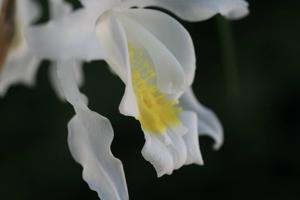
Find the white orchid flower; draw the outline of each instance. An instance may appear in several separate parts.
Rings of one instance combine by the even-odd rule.
[[[0,96],[4,96],[10,86],[21,83],[29,86],[33,86],[35,82],[36,73],[39,67],[40,61],[29,48],[27,41],[24,35],[25,30],[40,17],[41,9],[33,0],[0,0],[0,74]],[[70,13],[71,9],[70,5],[61,0],[51,0],[49,5],[50,9],[50,18],[55,19],[61,17],[65,14]],[[53,75],[53,68],[50,67],[50,76],[55,89],[58,93],[59,96],[62,96],[59,90],[56,79]],[[77,73],[77,80],[78,84],[82,84],[82,78],[81,73]],[[77,66],[78,71],[81,70]]]
[[[71,60],[89,60],[104,59],[126,85],[125,92],[120,105],[120,112],[125,115],[132,116],[139,120],[145,136],[146,142],[142,150],[143,157],[152,163],[156,170],[158,175],[170,174],[181,166],[194,163],[202,165],[203,161],[199,148],[198,135],[207,134],[215,139],[215,148],[219,148],[223,141],[223,131],[218,119],[210,110],[202,106],[196,99],[191,89],[195,73],[196,63],[194,48],[190,35],[176,20],[161,11],[143,8],[147,6],[155,6],[170,10],[182,18],[189,21],[198,21],[207,19],[218,13],[228,18],[237,19],[244,16],[248,13],[248,4],[242,0],[191,0],[187,1],[175,0],[80,0],[85,7],[59,20],[53,20],[46,25],[30,29],[27,34],[30,45],[38,57],[58,60],[62,61],[58,67],[58,76],[67,100],[74,106],[76,114],[69,124],[69,145],[73,156],[84,168],[83,174],[84,180],[88,182],[90,188],[98,192],[99,197],[103,199],[128,199],[126,184],[121,163],[111,153],[109,149],[113,135],[109,121],[88,109],[86,100],[79,91],[74,80],[74,68]]]

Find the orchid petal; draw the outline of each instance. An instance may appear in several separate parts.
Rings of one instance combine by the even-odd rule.
[[[122,163],[111,154],[110,147],[113,137],[113,131],[110,122],[95,112],[82,110],[77,112],[76,116],[69,122],[68,128],[69,132],[68,139],[69,148],[75,160],[83,166],[83,178],[88,184],[90,188],[98,193],[99,198],[103,199],[122,200],[128,199],[127,187],[125,182],[125,178],[123,171]]]
[[[190,112],[186,111],[181,114],[181,121],[182,119],[184,125],[189,131],[189,133],[184,135],[183,138],[187,148],[187,158],[185,164],[185,165],[194,164],[203,165],[203,159],[200,150],[198,135],[198,126],[197,128],[198,121],[197,116],[194,112]]]
[[[195,73],[196,61],[194,47],[193,42],[189,34],[185,28],[178,22],[173,18],[166,14],[162,12],[150,9],[130,9],[122,12],[128,17],[142,26],[148,31],[152,34],[171,52],[181,65],[185,73],[185,76],[188,84],[191,85],[193,81]]]
[[[145,133],[145,141],[146,141],[142,150],[142,154],[144,158],[152,164],[155,169],[157,173],[157,176],[160,177],[164,175],[165,174],[172,174],[174,167],[172,155],[168,148],[166,144],[155,135],[150,133]]]
[[[146,142],[142,150],[143,157],[153,165],[157,173],[158,177],[160,177],[165,174],[172,174],[173,170],[178,169],[184,165],[192,164],[193,163],[201,165],[203,164],[202,157],[200,151],[198,139],[197,128],[197,119],[194,113],[190,112],[183,112],[180,117],[183,124],[173,128],[169,130],[165,133],[163,135],[150,133],[145,132],[145,138]]]
[[[120,104],[119,109],[122,114],[129,116],[138,116],[138,110],[137,105],[132,86],[131,77],[131,71],[129,62],[128,47],[128,43],[125,32],[124,28],[117,19],[113,16],[108,18],[100,19],[97,24],[96,31],[99,39],[105,48],[107,53],[107,61],[110,66],[115,73],[119,76],[126,85],[125,92]]]
[[[72,155],[76,161],[82,165],[83,169],[83,178],[88,184],[91,189],[96,191],[100,199],[124,200],[129,199],[127,189],[127,187],[123,170],[122,163],[112,155],[110,148],[113,138],[113,130],[109,120],[98,114],[92,111],[88,108],[84,99],[78,88],[75,75],[73,70],[76,65],[76,62],[67,61],[59,62],[57,68],[58,77],[60,81],[61,87],[64,92],[66,98],[74,107],[76,114],[69,123],[68,128],[69,131],[68,142]]]
[[[186,0],[188,1],[177,0],[124,0],[124,6],[130,7],[133,6],[145,7],[148,6],[155,6],[163,8],[171,11],[178,16],[185,20],[190,21],[202,21],[210,18],[217,14],[220,14],[230,19],[238,19],[245,16],[249,13],[248,7],[248,3],[243,0]]]
[[[205,135],[209,136],[213,138],[215,142],[214,147],[215,149],[219,149],[222,146],[224,138],[222,125],[216,115],[209,109],[203,106],[196,98],[191,88],[190,89],[186,91],[182,97],[181,96],[180,103],[181,105],[184,110],[193,111],[197,114],[198,120],[198,129],[199,135]]]
[[[105,16],[98,19],[96,26],[96,33],[100,42],[106,50],[107,58],[106,60],[114,72],[126,83],[127,81],[127,74],[129,66],[128,46],[128,42],[126,36],[125,30],[118,20],[113,15],[108,17]]]
[[[181,94],[184,90],[186,86],[186,81],[183,70],[180,65],[178,61],[170,51],[152,34],[140,25],[124,15],[120,14],[118,18],[122,23],[126,31],[126,33],[129,43],[134,46],[143,48],[150,58],[153,64],[156,73],[157,85],[161,92],[164,92],[168,94]]]

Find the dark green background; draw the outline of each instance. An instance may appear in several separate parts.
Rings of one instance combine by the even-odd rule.
[[[123,162],[131,199],[159,200],[172,199],[222,199],[245,200],[249,199],[296,200],[300,199],[299,183],[300,167],[299,149],[300,145],[300,123],[299,119],[300,107],[300,29],[299,25],[300,15],[300,4],[293,0],[281,1],[271,1],[262,0],[250,2],[251,15],[240,21],[231,23],[235,43],[241,93],[239,98],[233,95],[227,76],[228,70],[222,62],[222,44],[216,18],[200,23],[184,23],[185,27],[189,30],[195,43],[197,58],[197,73],[194,85],[195,92],[201,102],[214,110],[222,121],[225,131],[225,145],[217,152],[211,148],[212,142],[209,138],[201,137],[200,142],[205,166],[188,166],[174,172],[172,176],[165,176],[157,180],[153,167],[142,158],[140,151],[144,142],[143,134],[137,121],[119,114],[118,105],[123,94],[124,86],[120,80],[111,73],[104,62],[93,62],[84,66],[86,81],[83,91],[89,98],[91,108],[110,119],[115,131],[115,137],[112,148],[114,154]],[[87,185],[81,178],[81,167],[72,159],[67,146],[67,123],[74,113],[71,106],[58,100],[48,79],[49,62],[44,62],[38,73],[36,86],[30,89],[23,86],[16,86],[11,88],[5,98],[0,99],[0,200],[54,200],[78,199],[93,200],[97,199],[96,193],[88,189]],[[42,20],[47,18],[47,13]]]

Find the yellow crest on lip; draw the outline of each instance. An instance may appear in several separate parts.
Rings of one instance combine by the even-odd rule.
[[[181,123],[179,117],[181,110],[178,106],[178,100],[169,99],[167,95],[161,92],[156,85],[156,74],[153,68],[153,65],[143,49],[137,49],[130,45],[129,46],[130,61],[132,73],[132,83],[134,91],[137,101],[139,112],[138,120],[140,121],[143,130],[152,133],[165,133],[168,128],[175,127]]]

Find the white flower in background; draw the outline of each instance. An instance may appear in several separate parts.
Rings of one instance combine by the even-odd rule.
[[[33,2],[29,0],[0,0],[1,11],[0,12],[0,43],[1,49],[0,54],[0,64],[1,68],[0,77],[0,95],[4,95],[9,86],[13,84],[21,82],[27,85],[31,85],[35,82],[33,77],[37,69],[39,64],[39,60],[35,58],[35,57],[29,49],[26,41],[24,37],[24,29],[34,21],[38,18],[39,10]]]
[[[200,104],[192,93],[191,86],[194,78],[196,63],[194,48],[190,35],[176,20],[161,11],[142,8],[146,6],[155,6],[167,9],[188,21],[198,21],[207,19],[219,13],[228,18],[238,19],[248,14],[248,4],[242,0],[125,0],[80,0],[85,7],[73,13],[58,20],[54,20],[45,25],[30,29],[27,34],[30,45],[38,57],[60,60],[57,70],[61,88],[67,100],[74,106],[76,114],[69,124],[69,145],[73,156],[83,167],[83,178],[89,184],[90,188],[98,192],[99,197],[103,199],[128,199],[126,184],[121,163],[111,153],[109,148],[113,137],[113,131],[108,120],[90,110],[87,106],[86,98],[79,92],[74,75],[74,63],[78,60],[88,60],[104,59],[126,85],[125,92],[120,105],[120,112],[125,115],[132,116],[139,120],[145,136],[146,142],[142,150],[143,157],[152,163],[156,170],[158,175],[170,174],[181,166],[194,163],[203,164],[198,141],[198,135],[209,135],[215,139],[215,149],[219,148],[223,141],[223,133],[222,128],[214,113]]]
[[[25,30],[40,17],[41,9],[34,0],[0,0],[0,96],[4,96],[9,88],[11,86],[17,84],[24,84],[28,86],[34,86],[36,74],[40,63],[40,59],[37,59],[33,52],[28,48],[28,44],[24,34]],[[50,18],[55,19],[61,17],[65,14],[71,12],[71,6],[62,0],[51,0],[49,5],[50,9]],[[57,82],[54,76],[53,69],[57,69],[50,66],[50,76],[55,89],[58,93],[59,96],[62,96],[58,89]],[[79,67],[74,68],[78,71],[77,80],[78,84],[81,84],[82,79]]]

